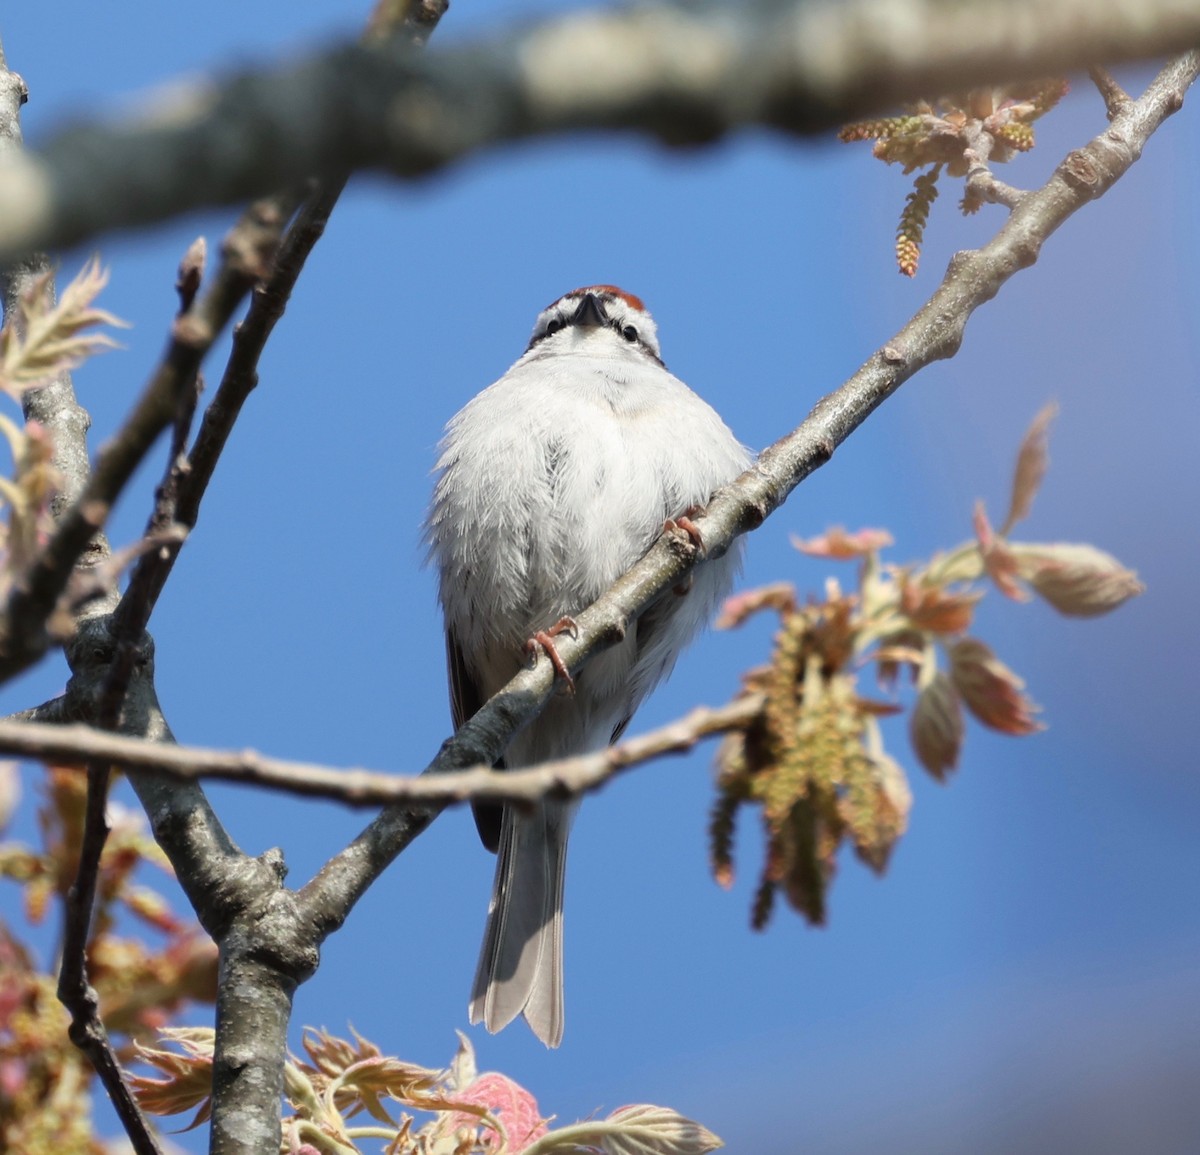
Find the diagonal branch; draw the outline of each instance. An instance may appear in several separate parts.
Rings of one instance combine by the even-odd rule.
[[[649,4],[561,14],[540,23],[523,23],[490,38],[418,56],[411,50],[348,43],[296,62],[173,88],[172,116],[106,125],[92,122],[65,132],[0,175],[0,260],[38,246],[74,244],[105,230],[154,221],[202,206],[240,202],[316,176],[333,181],[370,167],[410,180],[501,143],[581,131],[626,132],[673,145],[708,144],[743,126],[761,125],[792,134],[813,134],[927,94],[1179,52],[1200,42],[1200,7],[1185,0],[850,0],[816,5],[798,0],[711,2]]]
[[[981,249],[957,253],[935,293],[908,323],[837,390],[822,399],[796,430],[765,450],[752,468],[713,497],[704,516],[695,518],[711,556],[724,553],[736,537],[758,526],[807,476],[829,460],[836,449],[880,405],[921,368],[956,354],[973,310],[993,298],[1014,273],[1033,264],[1046,240],[1076,211],[1105,192],[1135,162],[1152,133],[1182,105],[1184,94],[1200,72],[1200,51],[1192,51],[1167,64],[1140,98],[1114,116],[1105,131],[1065,158],[1045,185],[1022,198],[995,237]],[[575,617],[579,634],[559,640],[558,652],[573,674],[592,656],[618,641],[646,607],[675,587],[698,561],[684,534],[665,533],[653,548],[591,607]],[[397,805],[385,809],[345,851],[331,859],[299,894],[303,905],[326,934],[337,928],[373,880],[436,816],[436,812]],[[494,764],[513,735],[543,708],[554,689],[554,674],[548,662],[521,672],[447,741],[426,769],[426,774]]]
[[[173,520],[189,531],[196,526],[202,500],[244,404],[258,383],[258,364],[266,344],[285,311],[295,285],[313,248],[320,239],[347,182],[344,177],[323,184],[311,181],[303,198],[284,193],[251,207],[248,215],[265,215],[282,222],[295,215],[274,254],[269,272],[255,283],[246,315],[234,331],[231,351],[217,391],[205,411],[172,507]],[[448,0],[413,0],[409,3],[383,0],[370,18],[365,40],[386,41],[400,23],[406,43],[421,48],[446,10]],[[147,557],[131,580],[131,589],[142,588],[152,608],[179,555],[179,546]]]

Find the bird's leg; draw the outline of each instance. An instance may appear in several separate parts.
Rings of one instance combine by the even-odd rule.
[[[664,524],[664,532],[678,529],[685,533],[691,541],[696,550],[703,556],[706,549],[701,531],[692,520],[692,516],[703,511],[703,507],[698,505],[691,505],[683,513],[674,518],[668,518]],[[678,596],[683,596],[689,592],[694,582],[690,573],[686,579],[674,588],[673,592]]]
[[[575,695],[575,684],[566,665],[559,654],[553,639],[564,632],[575,638],[578,632],[577,622],[569,616],[564,616],[547,630],[535,633],[523,646],[525,654],[533,655],[535,662],[538,648],[545,653],[555,672],[562,680],[568,694]]]

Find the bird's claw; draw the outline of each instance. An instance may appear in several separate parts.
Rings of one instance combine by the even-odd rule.
[[[668,518],[664,524],[664,532],[679,530],[686,534],[694,547],[701,556],[705,553],[705,545],[702,533],[698,526],[692,521],[691,515],[702,512],[702,506],[691,506],[676,518]],[[694,580],[690,573],[682,582],[674,587],[673,592],[678,596],[686,595],[691,589]]]
[[[554,638],[565,632],[573,638],[578,636],[578,626],[572,617],[564,616],[546,631],[539,631],[526,641],[523,648],[525,653],[532,656],[535,662],[539,649],[546,654],[556,674],[562,681],[566,692],[573,696],[575,692],[575,683],[565,663],[559,655]]]
[[[692,521],[692,515],[702,512],[702,507],[692,505],[676,518],[668,518],[664,524],[664,531],[669,531],[677,529],[685,533],[699,553],[703,554],[705,550],[705,545],[702,533],[698,526]]]

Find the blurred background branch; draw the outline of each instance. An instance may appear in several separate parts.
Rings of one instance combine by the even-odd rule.
[[[426,54],[402,46],[349,43],[297,61],[174,86],[168,94],[147,96],[147,111],[123,121],[80,123],[10,165],[0,177],[0,259],[9,259],[35,247],[72,245],[103,231],[156,221],[195,207],[246,200],[315,176],[338,180],[359,169],[378,169],[409,180],[503,142],[582,131],[627,132],[681,147],[710,143],[752,124],[800,135],[819,133],[904,101],[962,88],[1180,52],[1200,41],[1200,8],[1180,0],[866,0],[835,4],[750,0],[732,4],[710,2],[700,5],[652,4],[567,14]]]

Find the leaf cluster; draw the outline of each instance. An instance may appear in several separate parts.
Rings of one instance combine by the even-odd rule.
[[[452,1063],[444,1070],[427,1068],[389,1056],[354,1031],[348,1040],[311,1028],[303,1037],[304,1058],[291,1056],[285,1067],[284,1150],[299,1155],[357,1155],[366,1141],[379,1141],[389,1155],[525,1155],[590,1151],[618,1155],[701,1155],[722,1145],[706,1128],[667,1108],[641,1105],[622,1108],[605,1118],[553,1129],[530,1092],[502,1073],[477,1071],[474,1052],[464,1035]],[[217,956],[214,945],[192,921],[176,917],[161,892],[138,881],[145,866],[172,873],[138,815],[110,803],[108,817],[111,830],[101,861],[87,970],[107,1029],[119,1039],[115,1052],[123,1064],[144,1063],[157,1073],[129,1077],[144,1112],[160,1116],[192,1111],[191,1128],[207,1120],[211,1104],[213,1032],[210,1028],[167,1026],[190,1002],[212,1003],[216,994]],[[109,1146],[94,1133],[89,1092],[93,1073],[86,1057],[69,1039],[69,1015],[57,998],[54,959],[40,966],[33,950],[0,920],[0,1067],[5,1093],[0,1096],[0,1149],[30,1155],[110,1155]],[[47,768],[38,818],[39,846],[0,842],[0,876],[21,885],[27,919],[38,925],[65,896],[75,877],[85,813],[86,778],[73,769]],[[16,766],[0,763],[0,832],[14,813],[20,794]],[[159,947],[117,932],[122,913],[161,936]]]
[[[309,1027],[302,1041],[307,1060],[291,1056],[285,1066],[285,1096],[292,1111],[283,1120],[283,1151],[291,1155],[359,1155],[364,1141],[381,1142],[386,1155],[543,1155],[591,1152],[595,1155],[702,1155],[723,1145],[710,1131],[669,1109],[648,1105],[625,1106],[604,1118],[551,1129],[530,1092],[504,1074],[478,1071],[471,1042],[460,1033],[458,1051],[443,1071],[422,1067],[383,1054],[379,1048],[353,1031],[351,1040]],[[170,1049],[143,1047],[139,1055],[163,1077],[137,1076],[131,1082],[144,1110],[157,1115],[196,1110],[193,1127],[208,1117],[211,1090],[213,1031],[205,1029],[177,1029],[161,1032]],[[420,1123],[414,1112],[433,1117]],[[370,1122],[353,1120],[365,1114]]]
[[[989,87],[946,95],[935,101],[914,103],[901,115],[846,125],[838,134],[843,142],[874,140],[873,155],[888,164],[899,163],[907,174],[919,168],[927,170],[917,177],[902,210],[896,233],[896,258],[899,271],[909,277],[916,275],[929,212],[938,194],[937,182],[943,171],[950,177],[967,177],[973,164],[1004,163],[1035,146],[1033,123],[1062,100],[1069,87],[1065,79],[1056,78],[1030,83]],[[964,214],[973,214],[985,203],[982,193],[968,182],[959,207]]]
[[[975,538],[922,564],[885,564],[880,551],[893,541],[886,531],[832,529],[820,538],[793,543],[806,555],[859,562],[856,590],[845,592],[831,579],[822,598],[800,602],[792,584],[778,583],[729,598],[717,625],[730,628],[767,609],[777,614],[780,623],[770,661],[744,675],[741,694],[763,701],[751,725],[727,735],[718,751],[718,793],[710,822],[710,854],[714,876],[723,887],[733,884],[735,819],[743,807],[759,808],[766,846],[765,861],[753,904],[752,924],[765,927],[779,892],[813,924],[822,924],[839,849],[846,843],[872,869],[882,874],[895,843],[905,831],[912,793],[901,766],[885,751],[879,717],[903,710],[894,699],[901,673],[907,671],[916,691],[908,728],[912,749],[923,768],[940,782],[957,766],[965,734],[965,714],[999,733],[1024,737],[1043,728],[1021,678],[970,630],[988,582],[1011,600],[1026,601],[1037,595],[1062,614],[1085,617],[1107,613],[1142,591],[1141,582],[1112,556],[1087,544],[1013,542],[1007,534],[1028,515],[1047,466],[1047,430],[1055,409],[1047,406],[1032,423],[1018,454],[1009,509],[999,532],[992,529],[981,504],[975,509]],[[871,665],[892,700],[876,701],[859,692],[860,672]]]

